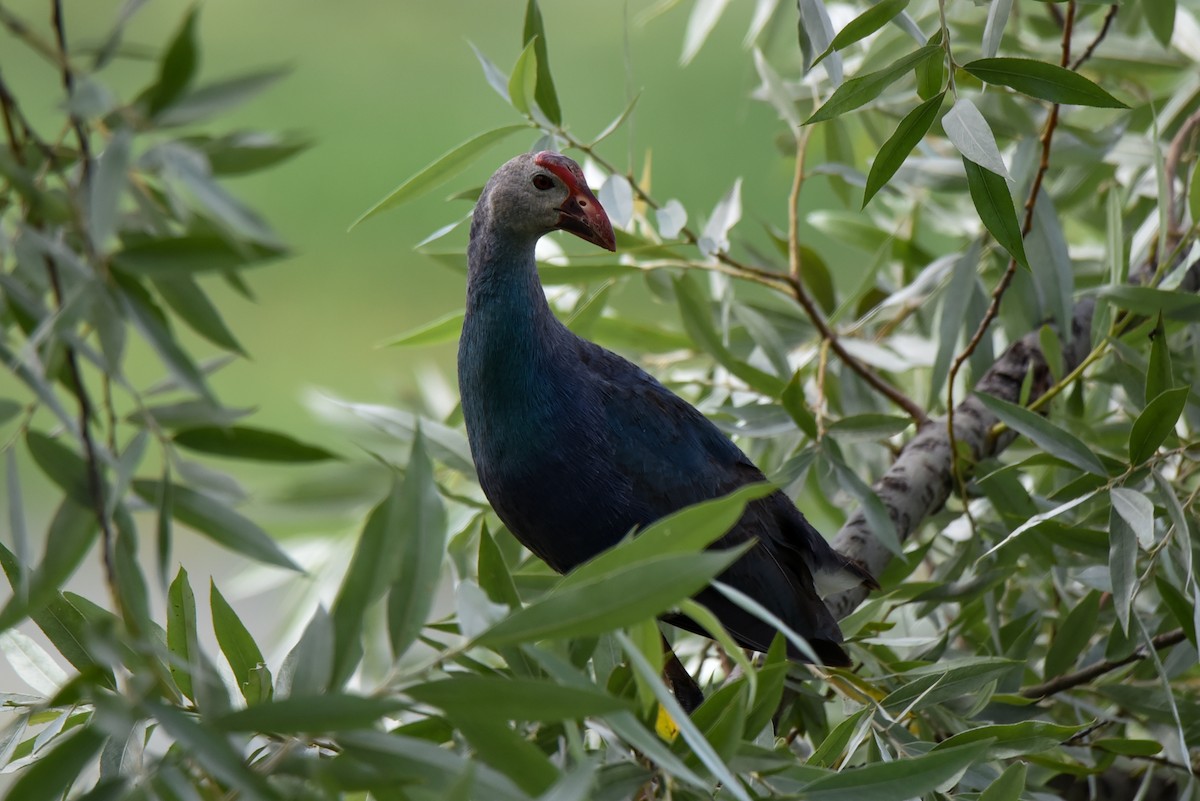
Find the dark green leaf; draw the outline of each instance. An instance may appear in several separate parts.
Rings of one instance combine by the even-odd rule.
[[[276,165],[309,148],[312,144],[311,140],[293,135],[281,136],[277,134],[253,131],[240,131],[217,137],[193,137],[183,140],[186,144],[200,151],[206,156],[213,175],[239,175],[251,173]]]
[[[562,121],[562,114],[550,71],[545,34],[541,13],[536,0],[528,0],[525,13],[523,39],[526,45],[533,43],[535,50],[537,67],[536,72],[536,89],[534,96],[538,106],[549,121],[555,125],[560,125]]]
[[[199,660],[199,648],[194,595],[184,569],[181,566],[169,589],[167,613],[167,647],[174,658],[169,662],[169,668],[176,685],[187,698],[195,700],[191,671],[191,665]]]
[[[141,273],[155,277],[235,270],[273,260],[288,255],[284,249],[259,243],[239,242],[236,246],[221,237],[200,234],[156,238],[144,236],[126,237],[122,248],[112,256],[115,266],[133,273]]]
[[[1176,424],[1186,405],[1189,392],[1189,387],[1181,387],[1165,391],[1149,402],[1134,422],[1130,432],[1129,447],[1131,465],[1140,465],[1152,456],[1174,430]]]
[[[804,787],[804,798],[808,801],[902,801],[932,792],[955,777],[984,757],[987,751],[986,742],[950,748],[939,748],[923,755],[847,769],[818,779]]]
[[[1176,0],[1144,0],[1141,6],[1149,26],[1156,40],[1165,48],[1170,48],[1175,25],[1177,6]]]
[[[683,598],[695,594],[742,553],[742,549],[732,551],[689,553],[657,557],[548,593],[536,602],[502,620],[478,638],[479,645],[495,648],[543,639],[595,635],[623,627],[658,614]]]
[[[510,572],[502,554],[484,522],[480,530],[477,569],[479,585],[493,602],[506,604],[513,609],[521,608],[521,601]]]
[[[584,718],[622,710],[634,710],[634,703],[627,699],[614,697],[597,688],[571,687],[543,679],[457,674],[448,679],[420,684],[404,689],[404,693],[415,700],[441,709],[453,717],[474,715],[502,720],[535,721],[553,721]]]
[[[174,519],[191,527],[223,546],[265,563],[299,571],[299,567],[286,555],[266,532],[254,523],[231,509],[224,503],[197,491],[177,484],[171,484],[170,491],[172,500],[171,509]],[[133,481],[133,491],[149,504],[157,504],[161,496],[162,482],[144,479]]]
[[[1096,627],[1100,603],[1100,592],[1093,590],[1086,595],[1061,621],[1048,649],[1044,664],[1043,677],[1047,679],[1060,675],[1071,669],[1096,632]]]
[[[89,488],[88,469],[83,459],[74,451],[66,446],[60,441],[34,430],[28,430],[26,434],[26,445],[32,457],[44,475],[51,479],[65,493],[67,497],[80,507],[89,508],[93,505],[93,499]]]
[[[257,428],[237,426],[225,428],[213,426],[186,429],[178,432],[172,439],[176,445],[198,452],[231,458],[280,463],[305,463],[337,459],[336,455],[325,449],[300,442],[284,434]]]
[[[69,498],[64,498],[49,525],[43,559],[37,569],[30,577],[23,593],[12,596],[0,611],[0,631],[6,630],[29,616],[39,613],[56,600],[59,589],[74,573],[95,541],[98,525],[92,508],[78,505]]]
[[[841,721],[824,739],[808,760],[808,764],[821,767],[833,767],[842,760],[845,750],[857,732],[863,724],[864,719],[872,714],[872,710],[868,708],[863,708]]]
[[[805,121],[806,125],[834,118],[857,108],[875,99],[891,84],[928,59],[933,58],[943,53],[940,47],[926,46],[901,58],[888,67],[847,81],[837,88],[832,96]]]
[[[60,737],[56,745],[50,751],[20,773],[17,779],[9,786],[6,798],[15,799],[56,799],[62,797],[87,769],[107,739],[99,726],[85,726],[71,734]]]
[[[214,631],[219,646],[227,661],[243,695],[249,703],[253,694],[257,699],[253,674],[256,668],[265,662],[261,651],[235,611],[220,593],[214,580],[210,584],[210,606]]]
[[[189,86],[196,72],[199,61],[199,56],[196,38],[196,25],[199,9],[193,6],[164,54],[159,66],[159,74],[156,82],[146,93],[147,110],[152,117],[173,103]]]
[[[1183,593],[1160,575],[1155,575],[1155,583],[1164,605],[1178,624],[1194,647],[1197,645],[1196,616],[1193,604]]]
[[[990,756],[994,759],[1004,759],[1043,752],[1053,748],[1066,741],[1087,727],[1081,725],[1073,726],[1056,724],[1043,721],[1029,720],[1010,724],[985,725],[956,734],[939,743],[938,748],[948,748],[973,743],[988,742]]]
[[[121,198],[127,184],[133,136],[129,129],[123,127],[116,130],[99,158],[88,196],[88,228],[92,243],[97,252],[105,252],[108,241],[115,231],[120,212]]]
[[[937,116],[945,96],[944,92],[919,105],[903,118],[892,135],[881,147],[873,162],[867,178],[862,204],[863,208],[879,190],[887,183],[903,163],[911,151],[924,137],[929,130]],[[890,0],[883,0],[877,8]],[[898,0],[903,4],[907,4],[907,0]]]
[[[448,152],[410,178],[361,215],[350,227],[352,229],[371,217],[421,195],[434,188],[463,170],[489,147],[517,131],[530,130],[528,125],[520,124],[501,127],[478,135]]]
[[[1107,478],[1108,474],[1099,458],[1080,439],[1037,414],[1007,401],[982,393],[976,393],[976,397],[1007,426],[1030,439],[1049,454],[1095,475]]]
[[[396,574],[398,552],[392,537],[406,525],[404,499],[399,482],[394,477],[388,496],[372,510],[364,526],[354,553],[331,610],[335,641],[333,677],[333,686],[340,687],[350,678],[362,655],[363,618],[368,608],[382,597]]]
[[[903,685],[883,699],[881,703],[887,710],[894,712],[907,709],[913,711],[929,707],[952,699],[957,700],[977,693],[1003,676],[1020,667],[1022,663],[1013,660],[985,657],[973,657],[914,669],[905,673]]]
[[[293,696],[256,705],[218,717],[213,722],[216,727],[225,731],[270,732],[286,734],[297,734],[305,732],[324,732],[372,728],[381,718],[402,708],[403,703],[394,698],[367,697],[337,693],[309,696]]]
[[[1113,507],[1109,515],[1109,571],[1112,589],[1112,604],[1123,631],[1128,637],[1132,601],[1138,589],[1137,556],[1138,548],[1136,534],[1123,517]]]
[[[519,733],[508,726],[506,722],[480,716],[475,713],[452,718],[453,725],[467,740],[475,752],[475,764],[483,763],[494,767],[509,777],[523,790],[532,796],[539,796],[548,791],[560,776],[559,771],[542,750]]]
[[[813,66],[820,62],[829,52],[839,51],[875,32],[900,13],[907,7],[909,0],[881,0],[846,25],[833,39],[826,51],[813,62]]]
[[[800,429],[811,439],[815,440],[818,436],[815,418],[807,406],[807,399],[804,392],[804,386],[800,372],[796,372],[785,387],[780,397],[784,408]]]
[[[1163,751],[1163,745],[1159,742],[1153,740],[1122,738],[1101,738],[1090,743],[1095,747],[1114,753],[1128,756],[1143,757],[1153,756]]]
[[[986,83],[1007,86],[1017,91],[1055,103],[1110,108],[1129,108],[1091,81],[1076,73],[1059,66],[1030,59],[1014,58],[984,58],[964,64],[963,69]]]
[[[457,339],[461,333],[465,312],[459,311],[445,315],[431,322],[407,331],[381,343],[383,346],[396,347],[406,347],[421,346],[451,341]]]
[[[322,607],[318,606],[297,643],[285,658],[277,680],[277,697],[305,697],[325,694],[330,688],[334,658],[335,639],[331,616]]]
[[[225,323],[218,309],[191,275],[184,273],[175,273],[168,275],[151,275],[150,279],[161,298],[191,329],[212,343],[231,352],[246,356],[246,352]]]
[[[1154,399],[1167,390],[1172,389],[1175,385],[1170,353],[1166,340],[1166,334],[1161,316],[1151,338],[1151,350],[1146,377],[1145,394],[1145,399]]]
[[[964,157],[963,162],[972,201],[983,224],[1001,246],[1020,264],[1026,268],[1030,268],[1024,248],[1023,239],[1008,185],[1004,178]]]
[[[140,283],[127,277],[123,279],[118,277],[118,293],[127,314],[167,368],[174,380],[181,386],[214,403],[213,396],[204,376],[191,357],[176,341],[164,315]]]
[[[946,58],[942,56],[929,59],[921,62],[915,69],[915,73],[918,96],[925,101],[945,90]],[[931,36],[927,42],[927,45],[942,47],[943,33],[939,31]]]
[[[398,560],[388,597],[388,627],[393,654],[397,657],[403,654],[417,637],[430,612],[441,573],[440,569],[445,548],[446,520],[445,510],[434,479],[433,466],[427,454],[424,435],[419,425],[414,435],[412,448],[402,488],[397,518],[402,523],[391,535],[390,547]]]

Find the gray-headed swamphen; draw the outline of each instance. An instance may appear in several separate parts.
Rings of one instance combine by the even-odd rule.
[[[613,252],[616,240],[608,217],[588,186],[577,163],[560,154],[547,151],[517,156],[502,166],[487,183],[475,206],[470,234],[466,313],[458,354],[458,371],[464,419],[480,483],[497,514],[518,540],[557,571],[564,572],[619,542],[625,535],[683,507],[729,493],[742,485],[764,481],[764,475],[713,423],[635,364],[571,332],[551,312],[538,277],[534,252],[538,238],[560,229]],[[750,503],[738,524],[712,547],[729,547],[753,539],[758,542],[719,578],[745,593],[807,639],[820,660],[835,667],[849,664],[838,625],[820,598],[861,583],[877,587],[867,570],[834,550],[781,491]],[[777,630],[709,587],[697,595],[741,645],[763,652],[768,648]],[[666,621],[703,634],[703,628],[676,614]],[[791,658],[804,658],[789,646]]]

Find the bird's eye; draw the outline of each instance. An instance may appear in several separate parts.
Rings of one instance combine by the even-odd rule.
[[[539,173],[533,177],[532,182],[535,187],[540,190],[548,190],[554,187],[554,182],[552,178],[545,174]]]

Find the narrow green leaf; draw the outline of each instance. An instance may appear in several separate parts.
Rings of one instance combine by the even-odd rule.
[[[1200,296],[1174,290],[1166,290],[1153,287],[1120,284],[1103,287],[1098,294],[1100,298],[1109,300],[1117,306],[1136,313],[1152,316],[1161,314],[1166,318],[1200,323]]]
[[[821,453],[832,468],[840,486],[859,502],[860,507],[872,531],[882,544],[899,557],[904,551],[898,535],[895,522],[875,492],[845,461],[835,443],[828,439],[823,439],[820,444]]]
[[[959,775],[986,755],[987,743],[977,743],[949,748],[938,748],[923,755],[846,769],[841,772],[819,778],[805,787],[804,796],[807,801],[899,801],[932,792]]]
[[[171,497],[171,512],[174,519],[197,530],[219,544],[264,563],[299,571],[299,567],[286,555],[266,532],[254,523],[231,509],[224,503],[197,491],[177,484],[171,484],[169,489]],[[157,504],[162,496],[162,481],[139,479],[132,483],[133,491],[148,503]]]
[[[938,748],[949,748],[974,743],[987,742],[989,746],[989,756],[994,759],[1003,759],[1044,752],[1059,745],[1084,729],[1083,725],[1062,725],[1036,720],[1029,720],[1016,723],[984,725],[954,735],[939,743]]]
[[[393,477],[391,488],[387,497],[375,507],[367,518],[352,558],[330,612],[332,620],[335,641],[333,675],[333,687],[342,687],[353,673],[362,655],[363,620],[368,608],[382,598],[398,569],[396,562],[399,552],[391,538],[406,525],[404,499],[400,483]]]
[[[510,101],[517,110],[526,115],[530,115],[530,103],[534,98],[536,91],[538,64],[536,42],[530,41],[525,46],[518,58],[510,74],[508,85],[508,93]]]
[[[1059,66],[1030,59],[1001,57],[980,59],[964,64],[963,69],[986,83],[1005,86],[1028,95],[1055,103],[1110,108],[1129,108],[1091,81],[1072,71]]]
[[[435,320],[405,332],[383,342],[380,346],[391,347],[409,347],[430,345],[456,340],[460,335],[464,319],[465,312],[457,311],[440,317]]]
[[[210,581],[210,606],[214,631],[219,646],[227,661],[243,695],[249,704],[255,693],[253,675],[255,669],[265,662],[261,651],[235,611],[220,593],[215,582]]]
[[[277,680],[276,697],[306,697],[322,695],[329,690],[332,676],[335,642],[332,619],[322,606],[318,606],[297,643],[285,658]]]
[[[1123,487],[1114,487],[1109,493],[1115,511],[1123,517],[1136,536],[1139,544],[1143,549],[1149,550],[1154,545],[1154,505],[1148,497],[1139,491]]]
[[[813,67],[831,51],[839,51],[877,31],[906,8],[910,0],[881,0],[846,25],[835,37],[827,50],[813,62]]]
[[[502,620],[477,639],[478,644],[492,649],[538,640],[601,634],[659,614],[683,598],[693,595],[740,556],[743,548],[729,551],[679,554],[657,557],[584,581],[551,591],[532,604]]]
[[[618,572],[639,562],[658,557],[699,552],[727,533],[742,516],[748,503],[778,491],[766,482],[744,486],[727,495],[686,507],[655,522],[631,539],[626,540],[594,557],[570,572],[558,586],[563,588],[590,581],[599,576]]]
[[[184,125],[200,121],[211,115],[228,110],[247,101],[287,75],[288,69],[272,69],[248,74],[202,86],[181,96],[156,116],[155,123],[160,127]]]
[[[210,342],[226,350],[244,356],[248,355],[227,325],[217,307],[191,275],[184,273],[161,274],[151,274],[150,279],[161,298],[188,327]]]
[[[463,170],[488,148],[517,131],[530,130],[526,123],[506,126],[482,133],[451,150],[410,178],[365,212],[349,226],[351,230],[369,218],[421,195],[446,181]]]
[[[465,737],[475,753],[475,764],[487,764],[502,772],[530,796],[543,797],[560,776],[559,770],[539,747],[503,721],[485,717],[472,713],[451,718],[454,728]]]
[[[196,700],[190,666],[199,659],[199,653],[195,601],[185,570],[181,566],[168,591],[167,626],[167,648],[174,658],[169,663],[169,670],[178,688],[188,699]]]
[[[235,270],[264,263],[288,255],[285,249],[259,243],[239,242],[236,246],[221,237],[204,234],[192,234],[180,236],[150,237],[146,236],[125,236],[123,247],[113,255],[113,263],[122,270],[154,276],[189,275],[196,273]]]
[[[812,440],[816,440],[818,436],[815,418],[807,406],[807,399],[804,393],[803,383],[800,372],[796,372],[789,381],[780,397],[784,408],[800,429]]]
[[[370,697],[337,693],[312,696],[293,696],[256,705],[220,716],[212,722],[216,727],[225,731],[256,732],[271,732],[285,734],[298,734],[306,732],[325,732],[372,728],[384,717],[402,708],[404,704],[396,698]]]
[[[946,90],[946,56],[934,57],[921,62],[915,69],[915,74],[918,96],[923,100],[927,100]],[[939,31],[931,36],[926,43],[931,46],[942,47],[943,33]]]
[[[709,697],[692,715],[692,720],[701,731],[720,759],[727,762],[734,758],[742,741],[748,709],[748,685],[745,680],[737,680],[727,684]]]
[[[159,73],[156,83],[146,92],[147,111],[153,117],[170,105],[185,92],[195,75],[199,62],[196,30],[199,8],[193,6],[165,52],[159,66]]]
[[[397,516],[401,524],[391,535],[390,547],[394,549],[398,563],[388,595],[387,616],[391,647],[395,657],[402,655],[417,637],[429,614],[440,577],[442,560],[445,549],[446,514],[433,474],[433,465],[427,454],[425,437],[419,425],[416,430],[401,492],[401,502]]]
[[[1192,172],[1188,197],[1188,202],[1189,208],[1193,221],[1200,220],[1200,164]]]
[[[1171,389],[1175,386],[1170,353],[1166,340],[1166,334],[1161,316],[1157,325],[1151,336],[1151,350],[1146,377],[1145,394],[1145,399],[1154,399],[1167,390]]]
[[[978,695],[982,690],[1023,665],[1023,662],[995,657],[972,657],[955,660],[949,660],[925,667],[916,668],[903,674],[903,684],[880,702],[885,709],[893,713],[905,710],[914,711],[934,706],[948,700],[958,700],[969,695]]]
[[[634,95],[627,105],[618,116],[603,129],[591,142],[589,146],[594,147],[620,128],[621,125],[627,120],[634,109],[640,97],[640,92]]]
[[[544,679],[456,674],[448,679],[423,683],[406,688],[403,692],[415,700],[441,709],[452,716],[483,716],[504,720],[549,722],[584,718],[624,710],[634,711],[634,703],[628,699],[615,697],[598,688],[571,687]]]
[[[928,59],[935,57],[943,53],[940,47],[926,46],[901,58],[888,67],[847,81],[837,88],[832,96],[803,123],[807,125],[831,119],[858,108],[876,98],[891,84]]]
[[[93,501],[89,487],[88,470],[84,460],[73,450],[58,440],[31,429],[26,432],[26,447],[43,474],[64,491],[68,498],[81,507],[91,508]]]
[[[1188,396],[1190,391],[1188,387],[1180,387],[1165,391],[1150,401],[1134,422],[1130,432],[1129,447],[1130,461],[1132,465],[1140,465],[1153,456],[1157,450],[1174,430],[1175,426],[1187,403]]]
[[[1024,250],[1023,239],[1008,185],[1004,178],[964,157],[963,162],[972,201],[984,225],[1000,245],[1020,264],[1027,269],[1031,269]]]
[[[209,401],[216,403],[204,375],[188,353],[176,341],[162,311],[157,307],[147,291],[135,280],[117,276],[118,293],[127,314],[166,367],[174,380],[180,385]]]
[[[862,726],[867,725],[867,721],[872,714],[872,709],[868,707],[861,709],[840,722],[825,738],[809,758],[808,764],[820,767],[832,767],[841,761],[847,747],[853,739],[856,739],[856,734]]]
[[[1113,507],[1109,516],[1109,570],[1112,587],[1112,604],[1123,631],[1128,637],[1132,602],[1138,588],[1138,578],[1136,562],[1138,548],[1136,534],[1123,517]]]
[[[1108,474],[1099,458],[1078,438],[1039,415],[1013,403],[982,393],[976,393],[976,397],[994,414],[1009,427],[1028,438],[1051,455],[1067,462],[1084,471],[1107,478]]]
[[[944,92],[919,105],[903,118],[893,133],[881,147],[873,162],[867,178],[862,205],[864,207],[871,199],[891,178],[903,163],[911,151],[924,137],[929,130],[937,116],[945,96]],[[906,5],[908,0],[900,0]]]
[[[1101,596],[1098,591],[1093,590],[1086,595],[1061,621],[1048,649],[1043,670],[1043,678],[1047,680],[1067,672],[1073,667],[1096,631]]]
[[[62,797],[86,770],[108,738],[98,726],[87,725],[70,734],[61,736],[53,749],[22,771],[8,789],[6,799],[56,799]]]
[[[1019,801],[1025,787],[1027,766],[1025,762],[1019,761],[1012,764],[980,794],[978,801]]]
[[[1155,584],[1164,605],[1195,648],[1197,644],[1196,615],[1193,603],[1178,589],[1160,575],[1155,575]]]
[[[311,139],[293,134],[282,135],[272,132],[250,131],[238,131],[220,136],[197,136],[184,139],[185,144],[203,153],[207,158],[213,175],[220,176],[249,174],[274,166],[285,161],[311,147],[313,143]]]
[[[524,20],[523,40],[526,45],[533,44],[535,49],[536,63],[536,76],[534,98],[538,106],[549,121],[555,125],[560,125],[562,121],[562,114],[550,71],[545,32],[541,13],[536,0],[528,0]]]
[[[226,428],[211,426],[185,429],[176,433],[172,440],[177,445],[197,452],[231,458],[280,463],[307,463],[338,459],[337,455],[323,448],[300,442],[285,434],[252,427],[234,426]]]
[[[1175,25],[1177,6],[1176,0],[1143,0],[1142,7],[1147,22],[1156,40],[1165,48],[1170,47]]]
[[[514,609],[521,608],[521,600],[503,556],[484,522],[480,529],[477,569],[479,584],[492,602],[505,604]]]
[[[108,241],[115,231],[120,211],[122,196],[127,185],[133,135],[128,128],[122,127],[115,131],[98,160],[94,177],[88,193],[88,231],[94,249],[100,253],[106,252]]]
[[[1163,750],[1163,744],[1157,741],[1141,739],[1121,738],[1101,738],[1093,741],[1092,745],[1110,752],[1127,756],[1148,757],[1158,754]]]
[[[58,590],[74,573],[92,546],[99,528],[92,508],[78,505],[69,498],[64,498],[49,525],[43,559],[26,584],[23,594],[14,594],[0,610],[0,631],[4,631],[31,615],[38,614],[56,599]]]

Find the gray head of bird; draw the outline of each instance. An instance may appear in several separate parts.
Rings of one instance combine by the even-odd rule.
[[[535,241],[545,234],[555,230],[563,230],[610,251],[615,251],[615,237],[608,216],[590,189],[579,165],[568,157],[551,150],[517,156],[499,168],[486,185],[476,207],[476,221],[482,216],[495,234],[519,240]]]

